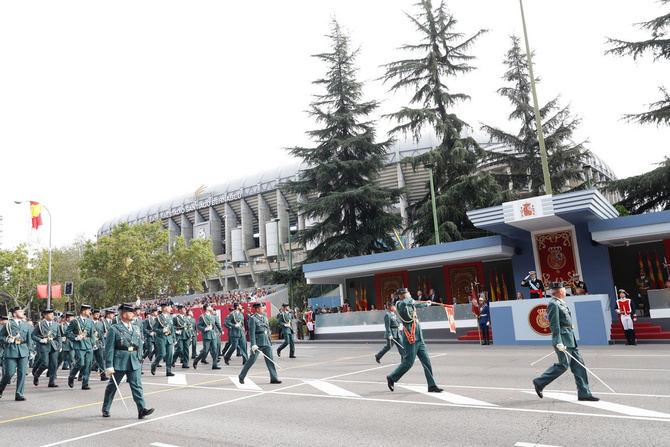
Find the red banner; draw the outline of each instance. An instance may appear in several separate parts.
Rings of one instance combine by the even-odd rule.
[[[456,329],[454,313],[454,309],[453,305],[444,305],[445,309],[448,321],[449,321],[450,332],[452,333],[456,333]]]
[[[552,282],[569,282],[572,278],[577,273],[572,234],[571,230],[564,230],[555,232],[536,234],[535,239],[541,274],[541,279],[545,285]]]
[[[212,307],[217,313],[220,318],[220,323],[224,332],[220,339],[225,342],[228,341],[228,329],[223,326],[223,322],[230,312],[229,309],[233,305],[224,305],[220,306],[216,305]],[[241,303],[244,310],[245,322],[247,321],[248,317],[253,311],[253,302]],[[193,317],[197,322],[204,311],[201,305],[197,305],[190,308],[193,312]],[[268,320],[274,316],[270,315],[271,309],[271,303],[267,301],[262,303],[264,303],[266,307],[266,313]],[[197,341],[202,341],[201,334],[199,330]],[[175,309],[172,313],[178,313]],[[245,323],[245,333],[247,329]],[[247,338],[248,340],[248,333]]]
[[[37,299],[48,299],[48,284],[37,284]],[[51,284],[51,298],[62,298],[62,284]]]

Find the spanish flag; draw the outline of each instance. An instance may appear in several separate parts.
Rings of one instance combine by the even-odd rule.
[[[30,201],[30,207],[32,222],[32,228],[37,230],[40,225],[42,225],[42,205],[37,202]]]

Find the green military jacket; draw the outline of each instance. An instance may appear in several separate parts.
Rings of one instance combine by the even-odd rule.
[[[279,325],[283,333],[293,333],[292,324],[292,320],[293,318],[290,312],[279,312],[277,320]]]
[[[577,347],[577,344],[573,328],[573,323],[570,311],[564,300],[552,296],[547,306],[547,314],[552,335],[552,344],[555,346],[560,343],[561,343],[567,347]]]
[[[74,318],[68,326],[66,333],[67,338],[72,342],[72,350],[92,350],[96,333],[94,327],[94,322],[89,318],[83,318],[80,316]],[[76,340],[76,336],[81,336],[82,340]]]
[[[31,336],[33,342],[36,347],[36,350],[42,354],[48,354],[50,350],[59,351],[61,350],[60,325],[54,321],[49,324],[45,319],[36,324]],[[46,343],[41,343],[41,340],[46,340]]]
[[[194,317],[188,316],[189,321],[190,321],[192,336],[192,338],[196,338],[197,336],[197,322]]]
[[[215,326],[217,322],[213,316],[204,312],[199,318],[197,328],[201,331],[203,340],[212,340],[216,338]]]
[[[113,367],[115,371],[133,371],[141,368],[141,357],[143,350],[143,343],[140,331],[135,324],[131,324],[131,331],[123,323],[119,323],[111,326],[106,339],[105,357],[106,367]]]
[[[255,345],[259,347],[271,346],[270,333],[270,329],[267,317],[254,313],[249,318],[248,324],[249,326],[249,337],[251,345]]]
[[[132,321],[132,324],[139,329],[140,336],[144,342],[143,325],[143,321],[141,318],[137,317]]]
[[[156,321],[157,317],[148,316],[143,322],[143,326],[144,340],[152,340],[155,335],[155,329]]]
[[[100,343],[100,348],[104,349],[106,345],[106,341],[107,335],[113,324],[112,320],[103,319],[96,322],[96,329],[99,335]]]
[[[72,349],[72,345],[71,341],[67,338],[66,334],[68,326],[68,322],[63,322],[59,324],[60,328],[59,332],[61,343],[61,347],[63,351],[71,351]]]
[[[171,314],[165,314],[161,313],[156,317],[156,321],[154,326],[156,338],[166,338],[169,343],[174,343],[174,327],[173,327]]]
[[[391,312],[387,312],[384,318],[385,326],[385,337],[393,336],[395,338],[399,338],[398,331],[399,325],[399,321],[395,313]]]
[[[416,303],[412,297],[407,298],[402,300],[399,300],[396,304],[396,311],[400,319],[405,330],[410,334],[412,333],[412,327],[414,322],[414,335],[416,341],[423,341],[422,329],[421,329],[418,318],[416,315],[416,308],[427,307],[427,303]]]
[[[242,313],[237,311],[233,311],[228,315],[224,321],[224,325],[228,330],[229,339],[232,338],[239,338],[245,336],[244,317]],[[239,327],[237,326],[239,323]]]
[[[176,339],[181,340],[188,340],[192,337],[191,328],[191,323],[189,317],[181,314],[176,314],[173,319],[173,324],[175,331],[175,335]]]
[[[21,321],[10,320],[0,328],[0,340],[4,346],[4,358],[19,358],[28,357],[32,342],[30,337],[31,329],[30,325]],[[10,342],[9,337],[12,337],[14,340]]]

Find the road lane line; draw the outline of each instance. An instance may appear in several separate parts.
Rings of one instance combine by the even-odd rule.
[[[244,384],[240,383],[238,376],[229,376],[229,379],[234,383],[237,388],[246,390],[255,391],[262,391],[262,389],[257,385],[248,377],[245,378],[245,382]]]
[[[397,385],[397,386],[425,395],[452,403],[457,404],[466,405],[489,406],[498,406],[494,404],[447,392],[437,393],[429,393],[427,390],[426,385],[421,386],[403,385]]]
[[[522,442],[518,442],[514,444],[514,447],[561,447],[559,446],[542,444],[532,443]]]
[[[182,373],[175,373],[175,375],[174,376],[168,377],[168,384],[175,385],[187,385],[188,383],[186,377],[186,375]]]
[[[357,394],[352,392],[331,383],[321,380],[304,380],[304,383],[316,388],[328,394],[333,396],[356,397],[361,397]]]
[[[544,396],[550,398],[567,402],[573,403],[598,409],[610,411],[630,416],[637,416],[657,418],[666,418],[670,419],[670,414],[624,405],[610,402],[600,401],[579,401],[576,395],[563,393],[547,392],[543,392]],[[527,391],[528,394],[534,394],[533,392]]]

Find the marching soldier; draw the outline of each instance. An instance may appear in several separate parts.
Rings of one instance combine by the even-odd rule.
[[[59,334],[61,342],[61,351],[59,357],[59,364],[63,363],[62,364],[62,370],[67,370],[69,371],[73,362],[72,351],[72,342],[67,338],[66,333],[68,327],[74,316],[74,314],[70,312],[66,312],[61,318],[60,326],[59,330]]]
[[[203,348],[198,356],[193,360],[193,367],[197,368],[198,363],[205,360],[208,354],[211,353],[213,360],[213,364],[212,369],[221,369],[218,365],[218,348],[216,343],[217,331],[216,327],[217,322],[215,317],[212,315],[213,309],[211,305],[207,304],[204,309],[205,310],[198,320],[197,329],[200,330],[203,342]]]
[[[122,378],[126,376],[133,398],[138,410],[138,419],[143,419],[154,412],[154,408],[147,408],[143,396],[143,390],[141,380],[141,356],[143,352],[141,330],[132,323],[134,311],[134,306],[123,304],[118,308],[121,315],[121,322],[112,326],[107,334],[105,356],[107,366],[106,372],[114,378],[107,384],[105,391],[102,412],[102,417],[110,417],[110,410],[117,388]]]
[[[189,308],[187,315],[190,321],[191,339],[191,357],[194,358],[197,356],[197,328],[196,330],[197,323],[193,315],[193,311]]]
[[[156,333],[155,327],[157,318],[158,312],[157,308],[151,308],[150,315],[146,317],[143,323],[144,341],[144,358],[149,358],[149,361],[152,361],[155,354],[154,344]]]
[[[235,303],[233,310],[226,318],[224,321],[224,326],[228,329],[229,339],[229,346],[227,350],[224,354],[224,361],[226,365],[229,365],[230,358],[235,350],[241,352],[243,359],[242,364],[244,365],[248,359],[244,322],[244,316],[242,312],[242,307],[240,303]]]
[[[68,379],[68,387],[73,388],[75,378],[78,372],[83,377],[82,390],[89,390],[90,388],[88,384],[89,380],[93,353],[94,337],[95,331],[93,323],[90,318],[91,314],[91,306],[83,304],[80,308],[80,315],[72,320],[67,329],[66,334],[67,338],[72,342],[72,348],[74,352],[74,362],[71,367]]]
[[[623,326],[627,342],[626,345],[636,345],[636,338],[634,324],[637,320],[637,316],[635,313],[635,304],[629,297],[628,293],[623,289],[619,289],[618,295],[616,312],[619,314],[621,322]]]
[[[270,374],[271,382],[269,383],[278,384],[282,382],[278,379],[276,370],[272,358],[272,352],[270,336],[270,329],[267,317],[265,315],[265,305],[259,301],[253,304],[254,313],[249,318],[249,333],[252,355],[245,364],[241,372],[238,377],[240,383],[244,384],[244,380],[249,370],[255,362],[259,354],[259,351],[263,353],[265,357],[265,362]]]
[[[569,368],[574,376],[578,394],[578,401],[599,401],[597,397],[592,396],[589,386],[586,370],[574,360],[569,361],[566,351],[584,365],[584,362],[579,352],[573,330],[574,328],[570,311],[565,303],[566,291],[563,282],[552,283],[553,295],[547,306],[547,314],[552,335],[552,343],[558,357],[558,362],[549,367],[543,374],[532,381],[537,395],[542,398],[544,388],[561,375]]]
[[[151,367],[151,374],[155,375],[156,369],[161,360],[164,359],[166,368],[166,376],[174,376],[171,369],[173,358],[173,346],[174,340],[173,335],[174,331],[171,314],[171,306],[167,303],[163,303],[161,306],[162,313],[157,316],[155,328],[155,357]]]
[[[396,316],[396,306],[391,302],[387,302],[387,311],[384,319],[386,344],[375,356],[376,363],[381,363],[380,360],[391,348],[392,343],[395,344],[402,358],[404,355],[404,350],[401,346],[401,341],[398,328],[399,328],[399,322]]]
[[[4,362],[4,343],[0,338],[0,367],[1,369]],[[9,320],[7,316],[5,315],[1,315],[0,318],[0,328],[6,324],[7,324],[8,320]]]
[[[391,374],[387,376],[387,385],[391,391],[394,391],[394,383],[398,381],[412,366],[417,356],[423,367],[428,386],[428,392],[441,392],[444,390],[437,386],[432,373],[432,367],[424,341],[422,331],[416,313],[416,307],[423,307],[430,306],[432,302],[415,302],[408,289],[404,288],[397,291],[399,299],[396,304],[397,308],[397,313],[403,325],[404,336],[402,339],[405,353],[400,364]]]
[[[31,345],[30,332],[30,326],[23,321],[24,317],[24,311],[19,307],[12,307],[9,311],[13,318],[0,327],[0,340],[5,345],[2,378],[0,381],[0,399],[6,387],[10,382],[15,373],[17,377],[15,396],[15,401],[22,401],[26,400],[23,394],[28,365],[29,347]]]
[[[483,297],[478,298],[479,308],[479,312],[478,323],[482,337],[481,345],[490,345],[490,330],[489,332],[490,322],[489,305]]]
[[[543,283],[536,275],[536,271],[530,271],[528,275],[521,281],[521,286],[530,288],[530,298],[541,298],[544,296],[545,288]]]
[[[190,322],[188,317],[186,314],[186,309],[184,305],[180,304],[176,306],[180,312],[174,317],[173,322],[177,344],[176,346],[175,359],[180,358],[182,363],[182,368],[190,368],[189,363],[189,351],[192,336],[190,328]]]
[[[278,347],[277,352],[278,357],[282,356],[281,355],[281,351],[288,345],[290,349],[290,353],[289,358],[296,358],[295,353],[295,349],[292,325],[293,318],[291,314],[289,304],[282,304],[282,310],[279,314],[277,319],[280,326],[282,330],[284,341],[282,345]]]
[[[100,310],[96,309],[93,309],[92,314],[92,319],[94,327],[93,359],[97,370],[99,372],[101,381],[105,381],[108,380],[105,373],[104,347],[105,334],[100,315]]]
[[[215,328],[215,335],[213,348],[217,355],[215,360],[212,354],[213,360],[213,364],[217,365],[221,350],[221,335],[223,334],[223,330],[218,313],[212,308],[211,314],[215,321],[214,330]],[[220,369],[218,366],[215,368],[212,369]]]
[[[61,349],[61,343],[59,335],[60,331],[60,327],[54,320],[54,310],[47,309],[42,312],[44,318],[37,325],[31,336],[33,342],[36,346],[38,353],[35,365],[32,372],[33,376],[33,385],[39,386],[39,377],[46,369],[49,380],[48,387],[59,387],[55,382],[58,365],[58,356]]]
[[[220,357],[224,357],[225,354],[228,350],[231,344],[230,330],[229,332],[229,336],[220,353]],[[229,307],[228,309],[229,313],[223,323],[223,327],[226,327],[226,322],[228,319],[231,313],[235,311],[235,307]],[[238,353],[239,355],[239,350]]]

